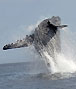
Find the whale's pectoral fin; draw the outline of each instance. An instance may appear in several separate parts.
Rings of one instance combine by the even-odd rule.
[[[22,40],[18,40],[14,43],[8,44],[3,47],[3,50],[11,49],[16,48],[27,47],[33,43],[34,39],[34,34],[28,36],[27,34],[26,37]]]

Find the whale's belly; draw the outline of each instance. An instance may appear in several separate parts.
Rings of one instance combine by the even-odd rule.
[[[54,56],[54,52],[60,53],[59,52],[61,51],[61,47],[60,44],[61,46],[60,41],[60,32],[58,29],[56,33],[54,33],[54,31],[48,28],[44,28],[45,31],[42,32],[42,29],[38,28],[35,30],[35,35],[34,33],[35,36],[34,41],[34,45],[37,51],[40,53],[45,50],[47,50],[49,51],[49,53],[53,58]],[[48,49],[49,49],[50,50],[48,50]]]

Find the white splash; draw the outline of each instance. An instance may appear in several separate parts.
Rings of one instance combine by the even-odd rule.
[[[57,57],[56,61],[57,65],[57,68],[59,72],[68,72],[72,73],[76,71],[76,64],[71,58],[67,57],[64,57],[66,56],[62,54],[58,54]]]
[[[50,65],[50,67],[48,67],[49,71],[52,73],[58,72],[57,67],[56,69],[55,63],[53,59],[48,53],[47,51],[44,51],[43,54],[44,57],[45,55],[44,59],[47,66],[47,63],[51,64]]]
[[[63,34],[61,36],[62,39],[61,40],[62,45],[61,43],[62,47],[62,52],[58,54],[59,53],[55,53],[55,60],[49,55],[48,50],[45,50],[43,53],[43,55],[45,60],[46,66],[48,62],[50,65],[50,67],[47,66],[50,72],[53,73],[72,73],[76,72],[76,67],[75,54],[75,49],[74,51],[75,48],[72,41],[73,41],[72,36],[71,34],[73,33],[70,34],[70,31],[66,29],[64,29]],[[71,35],[71,39],[70,37]]]
[[[46,63],[50,63],[50,67],[48,67],[49,71],[52,73],[63,73],[67,72],[72,73],[76,71],[76,64],[73,60],[68,57],[64,57],[66,56],[61,53],[62,54],[56,54],[56,60],[52,60],[54,59],[49,55],[47,51],[43,53],[45,54],[44,55],[46,59],[45,60]]]

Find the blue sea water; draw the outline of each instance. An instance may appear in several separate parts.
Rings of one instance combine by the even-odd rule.
[[[40,61],[34,61],[36,62],[31,61],[33,62],[16,63],[2,64],[0,64],[0,89],[76,89],[76,75],[75,73],[71,74],[62,74],[64,75],[58,74],[49,74],[45,65],[44,62]]]

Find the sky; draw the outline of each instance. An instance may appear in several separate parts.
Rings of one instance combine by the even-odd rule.
[[[26,48],[15,49],[13,50],[3,51],[2,49],[4,45],[9,43],[14,42],[18,39],[22,38],[26,36],[26,34],[29,34],[31,30],[32,27],[34,29],[36,23],[42,19],[46,17],[48,18],[54,16],[60,16],[62,20],[63,25],[64,24],[68,24],[69,28],[72,32],[76,33],[75,26],[76,28],[76,0],[0,0],[0,64],[5,63],[22,62],[28,61],[36,58],[35,53],[34,55],[35,51],[32,47]]]

